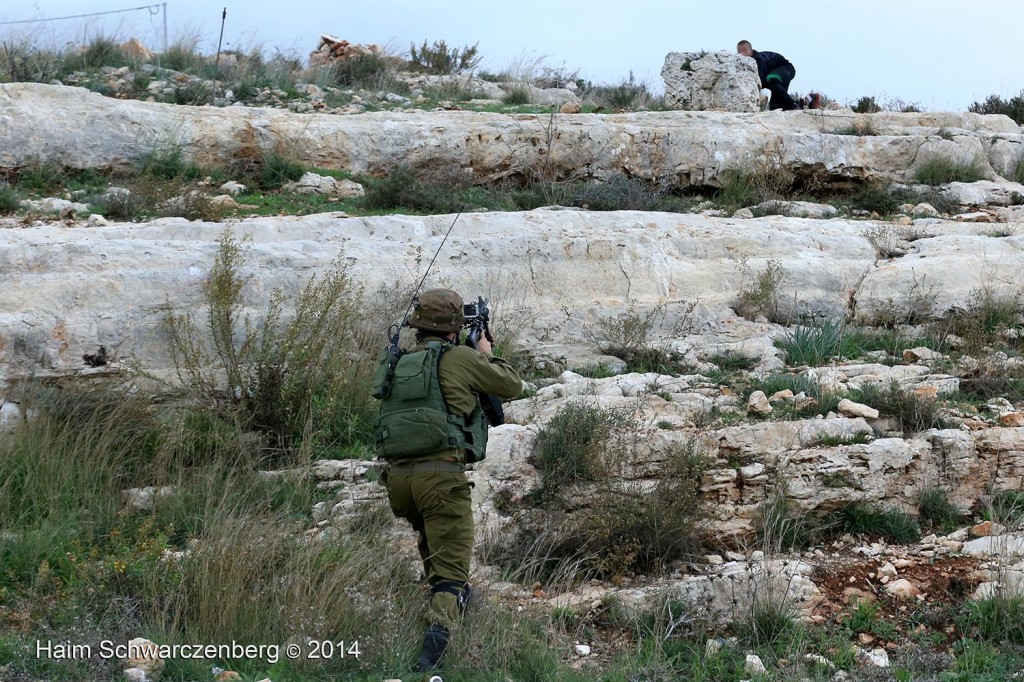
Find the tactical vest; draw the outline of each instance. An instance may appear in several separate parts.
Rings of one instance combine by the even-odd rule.
[[[386,356],[378,370],[373,392],[376,398],[381,393],[380,386],[390,384],[381,400],[381,410],[375,426],[377,454],[381,459],[392,460],[421,457],[452,449],[460,449],[465,452],[466,464],[484,459],[487,437],[487,424],[478,400],[473,412],[467,417],[450,413],[440,385],[439,366],[443,353],[454,346],[431,340],[423,350],[401,354],[392,371]]]

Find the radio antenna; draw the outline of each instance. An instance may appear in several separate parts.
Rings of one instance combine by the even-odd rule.
[[[403,318],[403,324],[408,317],[413,307],[417,294],[424,283],[433,265],[457,222],[461,215],[461,210],[456,216],[446,233],[444,237],[412,295],[409,305]]]

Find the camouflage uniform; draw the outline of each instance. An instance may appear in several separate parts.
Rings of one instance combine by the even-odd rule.
[[[466,458],[462,449],[447,449],[413,458],[390,461],[382,476],[393,514],[408,520],[419,535],[418,547],[432,592],[427,612],[428,638],[443,636],[444,644],[437,644],[442,652],[447,642],[447,633],[458,624],[468,593],[469,570],[474,538],[470,483],[463,470]],[[505,399],[515,398],[522,392],[523,383],[515,369],[501,359],[465,346],[453,345],[444,351],[438,364],[437,377],[449,412],[466,418],[478,408],[478,393],[492,394]],[[422,350],[431,342],[452,343],[446,338],[448,333],[457,331],[463,325],[461,297],[449,290],[429,290],[420,295],[416,309],[408,324],[421,330],[416,347],[411,352]],[[445,320],[439,322],[430,316],[432,311]],[[445,317],[455,310],[458,316]]]

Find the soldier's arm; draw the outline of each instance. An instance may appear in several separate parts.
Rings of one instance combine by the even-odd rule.
[[[525,389],[525,385],[516,370],[506,360],[462,346],[457,349],[463,361],[461,369],[465,372],[468,383],[474,391],[490,394],[506,399],[513,399],[519,396]]]

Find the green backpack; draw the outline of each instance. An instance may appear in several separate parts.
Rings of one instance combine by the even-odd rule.
[[[430,341],[423,350],[401,354],[396,363],[389,362],[389,358],[383,358],[375,376],[373,395],[381,399],[381,410],[375,425],[377,456],[385,461],[420,457],[450,449],[464,449],[467,464],[484,459],[487,437],[487,425],[479,403],[467,419],[449,412],[440,384],[438,369],[443,353],[454,346]],[[388,386],[388,390],[381,390],[381,386]]]

